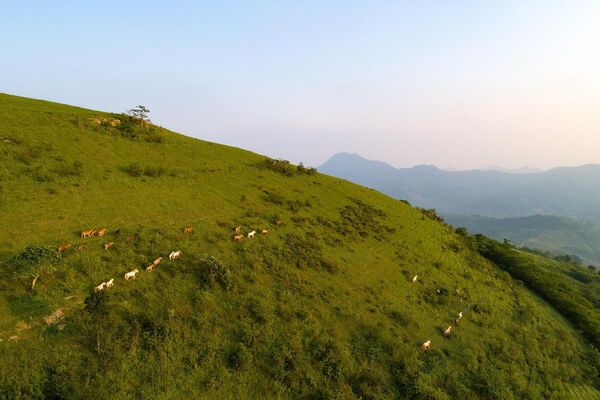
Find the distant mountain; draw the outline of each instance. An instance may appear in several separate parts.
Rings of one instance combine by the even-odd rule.
[[[318,168],[322,172],[349,180],[381,191],[396,198],[405,199],[420,207],[435,208],[443,215],[478,215],[497,218],[518,217],[534,215],[559,215],[571,218],[600,222],[600,165],[586,165],[578,167],[560,167],[548,171],[516,174],[492,170],[448,171],[442,170],[430,165],[425,165],[399,169],[383,162],[367,160],[356,154],[338,153]]]
[[[586,264],[590,263],[600,265],[600,225],[587,222],[582,222],[563,217],[544,215],[536,215],[527,217],[507,218],[495,218],[476,216],[445,216],[446,221],[455,226],[466,227],[469,232],[483,234],[500,240],[507,239],[518,245],[553,252],[576,255],[582,259]]]
[[[516,174],[520,174],[537,173],[545,171],[537,168],[533,168],[526,166],[514,169],[506,168],[498,166],[492,165],[494,166],[483,167],[485,168],[480,168],[481,170],[488,171],[496,171]]]

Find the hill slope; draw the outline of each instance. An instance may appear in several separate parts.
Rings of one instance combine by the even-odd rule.
[[[0,94],[0,256],[0,398],[157,398],[410,398],[445,399],[598,398],[595,351],[555,309],[472,250],[468,242],[451,229],[407,205],[371,190],[321,174],[315,174],[241,150],[193,139],[117,115]],[[269,228],[269,234],[233,241],[236,225],[245,233]],[[107,236],[80,239],[81,229],[108,227]],[[115,285],[94,295],[95,285],[114,277]],[[63,242],[73,245],[61,256],[50,250]],[[159,256],[165,257],[152,273],[142,270]],[[141,271],[135,280],[125,281],[122,274],[137,268]],[[169,261],[167,255],[178,248],[183,254],[179,260]],[[455,325],[448,339],[441,334],[450,323]],[[431,340],[431,351],[419,350],[424,341]],[[457,327],[453,322],[461,310],[465,317]],[[186,225],[193,228],[191,235],[181,232]],[[111,249],[103,250],[106,242],[115,242]],[[34,290],[30,288],[33,276],[38,276]]]
[[[475,216],[446,216],[445,219],[454,226],[465,226],[470,232],[481,233],[499,240],[508,239],[518,245],[563,254],[577,255],[586,263],[600,264],[600,225],[586,222],[581,222],[563,217],[544,215],[534,215],[536,216],[509,218],[495,218]]]
[[[536,173],[518,174],[495,171],[472,170],[468,171],[445,171],[432,166],[420,166],[397,169],[387,164],[376,161],[367,160],[355,154],[339,153],[319,167],[320,171],[363,185],[374,188],[396,198],[405,199],[421,207],[435,208],[444,215],[478,215],[497,218],[526,216],[538,214],[552,214],[596,222],[600,222],[600,165],[587,165],[579,167],[563,167]]]

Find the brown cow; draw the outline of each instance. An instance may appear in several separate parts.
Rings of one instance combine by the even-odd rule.
[[[104,244],[104,248],[105,250],[109,250],[113,245],[115,243],[111,242],[106,243]]]
[[[81,231],[81,238],[86,238],[92,236],[95,230],[94,229],[91,229],[87,230]]]
[[[97,235],[100,237],[104,236],[106,232],[106,228],[103,228],[98,230]]]
[[[281,219],[277,219],[276,222],[276,226],[279,226],[283,224],[283,220]]]
[[[152,272],[154,270],[155,266],[156,265],[152,264],[148,266],[147,266],[145,270],[147,271],[145,272]]]
[[[236,235],[240,235],[241,233],[241,226],[238,226],[234,228],[235,232]]]
[[[241,241],[243,237],[243,235],[236,235],[235,237],[234,235],[234,240],[237,241]]]
[[[59,253],[62,253],[71,247],[71,244],[67,243],[65,243],[60,245],[59,245],[58,249],[57,249]]]
[[[184,227],[183,233],[184,232],[185,234],[189,234],[193,232],[193,228],[191,227]]]

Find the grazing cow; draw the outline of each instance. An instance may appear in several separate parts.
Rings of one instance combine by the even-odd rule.
[[[58,250],[59,253],[61,253],[65,251],[72,246],[68,243],[64,243],[59,246],[57,250]]]
[[[111,242],[107,242],[109,243],[105,243],[104,246],[105,250],[106,250],[110,249],[113,245],[115,243]]]
[[[181,253],[182,255],[181,251],[177,250],[179,251],[172,251],[169,255],[169,260],[175,260],[180,257]]]
[[[427,340],[429,341],[424,342],[422,346],[421,347],[422,350],[425,351],[430,350],[431,346],[431,340]]]
[[[99,285],[95,287],[94,291],[97,292],[102,291],[106,285],[106,282],[104,282]]]
[[[460,312],[459,313],[456,319],[455,318],[455,322],[458,326],[460,320],[463,318],[463,313],[462,311]]]
[[[283,220],[281,219],[277,219],[276,222],[276,226],[279,226],[283,224]]]
[[[269,229],[267,228],[268,229],[264,229],[261,231],[261,235],[267,235],[269,233]]]
[[[452,325],[449,325],[447,329],[444,332],[444,337],[448,337],[450,334],[452,329]]]
[[[97,235],[100,237],[104,236],[106,232],[106,228],[103,228],[98,230]]]
[[[256,230],[252,230],[254,231],[249,232],[247,236],[249,238],[254,238],[256,233]]]
[[[157,258],[157,259],[153,261],[153,265],[157,266],[158,265],[161,263],[162,259],[162,257],[161,257]]]
[[[147,266],[145,270],[147,271],[145,272],[152,272],[155,268],[155,264],[149,264],[151,265]]]
[[[124,275],[124,278],[126,281],[130,279],[135,279],[136,275],[139,271],[138,269],[134,269],[134,270],[129,272]]]
[[[184,234],[191,234],[193,232],[193,228],[191,227],[184,227],[184,231],[183,229]]]
[[[417,281],[418,277],[418,275],[416,275],[412,278],[412,282],[415,283]]]
[[[241,226],[238,226],[234,228],[236,236],[237,235],[241,234]]]
[[[81,231],[81,238],[86,238],[92,236],[95,231],[94,229],[91,229],[87,230]]]
[[[234,235],[234,240],[237,241],[241,241],[243,237],[243,235],[236,235],[235,237]]]
[[[114,278],[111,278],[110,280],[106,282],[106,287],[109,288],[107,287],[112,287],[114,284]]]

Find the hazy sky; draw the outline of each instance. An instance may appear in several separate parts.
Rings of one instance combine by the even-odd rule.
[[[150,107],[152,121],[191,136],[242,147],[276,157],[318,165],[335,152],[348,151],[403,167],[422,163],[457,168],[483,167],[488,165],[548,167],[600,162],[600,1],[373,1],[159,1],[4,1],[0,2],[0,91],[112,111],[123,111],[139,103]]]

